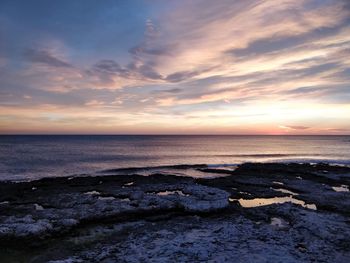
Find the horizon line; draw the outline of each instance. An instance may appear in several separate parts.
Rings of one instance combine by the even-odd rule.
[[[162,133],[156,134],[112,134],[90,133],[52,133],[53,134],[47,133],[21,133],[5,134],[1,134],[0,132],[0,136],[350,136],[350,134],[194,134],[196,133],[190,134],[160,134]]]

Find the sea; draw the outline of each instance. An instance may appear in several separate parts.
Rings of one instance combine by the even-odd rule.
[[[0,140],[0,180],[23,181],[34,180],[47,177],[76,176],[135,173],[143,175],[157,173],[196,177],[215,176],[207,173],[201,173],[197,167],[214,167],[218,169],[234,169],[238,165],[245,162],[300,162],[317,163],[322,162],[343,165],[350,165],[350,136],[256,136],[220,135],[1,135]]]

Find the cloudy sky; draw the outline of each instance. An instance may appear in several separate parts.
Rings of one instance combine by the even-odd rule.
[[[74,0],[0,0],[0,133],[92,133],[115,134],[342,134],[350,134],[350,1],[346,0],[218,0],[184,0],[174,1],[152,0]]]

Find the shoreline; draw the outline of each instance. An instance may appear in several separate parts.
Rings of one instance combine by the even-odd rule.
[[[232,170],[212,167],[197,166],[201,173],[220,173],[221,177],[211,178],[196,178],[159,174],[144,176],[134,174],[122,175],[104,175],[92,177],[65,177],[45,178],[34,181],[16,183],[9,181],[0,181],[0,256],[10,262],[17,262],[16,258],[28,258],[30,262],[48,262],[52,260],[59,262],[92,262],[96,259],[127,262],[149,261],[163,259],[169,261],[195,261],[221,258],[223,262],[230,262],[233,256],[253,262],[258,258],[266,260],[271,257],[284,258],[286,262],[310,262],[311,260],[341,262],[350,256],[350,195],[349,191],[350,179],[350,167],[324,164],[274,163],[245,163]],[[179,166],[180,170],[189,166]],[[135,255],[138,250],[144,253]],[[273,258],[268,262],[274,262]]]
[[[98,170],[91,173],[78,173],[72,174],[56,175],[33,177],[29,179],[0,179],[0,183],[21,183],[38,181],[48,179],[89,177],[110,176],[139,175],[146,176],[150,176],[154,174],[163,174],[168,175],[177,170],[183,170],[183,174],[171,174],[178,177],[203,178],[199,176],[202,175],[204,179],[211,179],[221,176],[222,173],[230,175],[233,170],[240,166],[248,164],[274,164],[291,165],[295,164],[302,165],[319,165],[334,166],[350,168],[350,160],[342,160],[308,159],[309,160],[301,159],[280,159],[282,160],[260,161],[251,161],[234,163],[210,164],[201,163],[197,164],[170,164],[150,166],[134,166],[136,167],[129,166],[118,168],[113,168]],[[218,175],[210,177],[205,177],[206,173],[203,173],[196,176],[192,176],[191,173],[187,174],[185,173],[192,169],[200,171],[210,170],[211,169]],[[231,168],[231,171],[225,172],[226,168]],[[11,175],[17,177],[21,175]],[[24,173],[21,177],[25,177]]]

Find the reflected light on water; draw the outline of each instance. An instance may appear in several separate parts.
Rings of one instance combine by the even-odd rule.
[[[338,187],[332,187],[333,190],[337,192],[349,192],[349,186],[346,185],[342,185]]]
[[[234,199],[230,198],[229,201],[238,201],[241,206],[245,208],[249,208],[263,206],[275,204],[282,204],[288,202],[302,206],[302,207],[314,210],[318,210],[315,204],[307,204],[303,201],[295,198],[294,199],[292,195],[287,197],[281,197],[265,198],[245,199],[239,198],[241,199]]]

